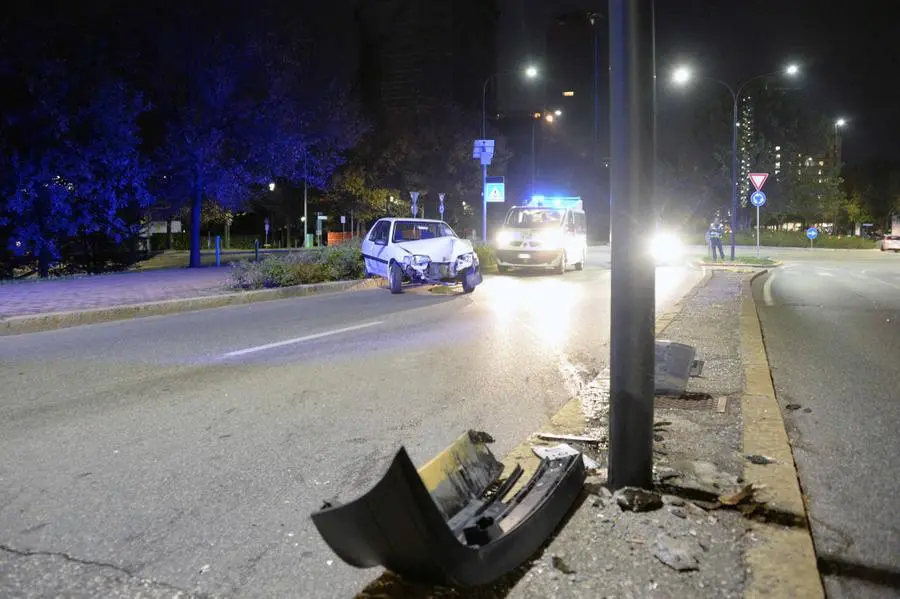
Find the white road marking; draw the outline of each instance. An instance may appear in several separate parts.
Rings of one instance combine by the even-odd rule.
[[[763,287],[763,296],[764,304],[768,307],[774,306],[774,302],[771,289],[772,284],[775,277],[776,276],[774,271],[770,271],[770,272]]]
[[[822,270],[816,272],[819,276],[830,277],[835,277],[836,275],[830,272],[826,271],[820,271]]]
[[[326,337],[359,330],[383,324],[383,321],[377,321],[331,330],[277,342],[234,351],[224,354],[224,357],[234,357],[285,346],[293,344],[301,343]]]

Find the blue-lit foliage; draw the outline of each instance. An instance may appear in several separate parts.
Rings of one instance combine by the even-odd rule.
[[[73,238],[86,239],[96,235],[106,236],[117,243],[135,235],[141,212],[152,200],[145,186],[146,171],[139,152],[140,141],[136,121],[146,107],[140,95],[133,93],[120,81],[108,78],[88,87],[76,85],[77,79],[61,62],[45,62],[24,78],[6,78],[6,93],[15,98],[4,115],[0,149],[0,227],[4,229],[6,249],[14,255],[38,257],[41,275],[46,276],[50,264],[61,259],[64,247]]]

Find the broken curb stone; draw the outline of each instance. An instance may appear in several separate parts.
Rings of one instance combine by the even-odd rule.
[[[634,487],[626,487],[617,491],[614,495],[616,501],[623,511],[644,512],[660,509],[663,505],[663,501],[661,495],[656,492]]]

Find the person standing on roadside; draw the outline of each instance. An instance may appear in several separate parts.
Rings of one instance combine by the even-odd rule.
[[[722,242],[722,238],[724,234],[724,227],[721,223],[720,219],[717,216],[710,225],[708,232],[709,242],[711,247],[713,262],[716,262],[716,249],[717,249],[722,260],[724,263],[724,254]]]

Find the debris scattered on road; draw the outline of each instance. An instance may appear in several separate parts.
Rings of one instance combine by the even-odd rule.
[[[626,487],[619,490],[614,493],[614,498],[619,506],[625,511],[642,512],[660,509],[663,505],[662,497],[659,493],[635,487]]]
[[[601,443],[605,441],[604,437],[595,436],[575,435],[548,433],[537,433],[537,437],[545,440],[566,441],[589,443]]]
[[[812,412],[811,408],[808,408],[808,407],[801,410],[805,413],[810,413]]]
[[[663,502],[667,505],[676,506],[684,506],[686,502],[680,497],[673,495],[663,495],[662,498]]]
[[[664,441],[664,437],[662,435],[658,434],[654,434],[653,438],[655,442],[660,442]]]
[[[483,431],[478,431],[472,430],[468,432],[470,439],[473,443],[480,443],[489,444],[495,442],[495,440],[490,434]]]
[[[689,571],[699,569],[699,556],[702,550],[697,542],[691,539],[676,539],[668,535],[659,535],[652,548],[653,554],[659,561],[677,571]]]
[[[785,406],[785,409],[792,411],[798,410],[802,407],[800,404],[792,403]]]
[[[772,464],[777,462],[774,459],[766,456],[753,454],[755,455],[745,455],[746,459],[752,463],[758,465],[767,465]]]
[[[211,566],[208,564],[204,565],[199,569],[199,572],[201,575],[206,573],[206,572],[210,570]]]
[[[681,508],[677,507],[673,507],[670,511],[671,514],[677,517],[682,519],[686,519],[687,515],[685,511]]]
[[[654,423],[654,428],[657,428],[664,427],[672,425],[672,421],[658,421]]]
[[[551,460],[565,458],[563,457],[578,455],[580,452],[567,444],[563,443],[552,447],[544,446],[533,446],[532,451],[539,458]],[[596,470],[600,468],[600,464],[588,456],[582,454],[584,465],[587,470]]]
[[[554,568],[565,574],[572,574],[576,573],[576,570],[572,568],[564,561],[562,557],[553,554],[551,562]]]
[[[752,483],[743,486],[740,490],[735,493],[727,495],[723,495],[719,497],[719,502],[724,505],[735,506],[752,499],[754,490]]]

